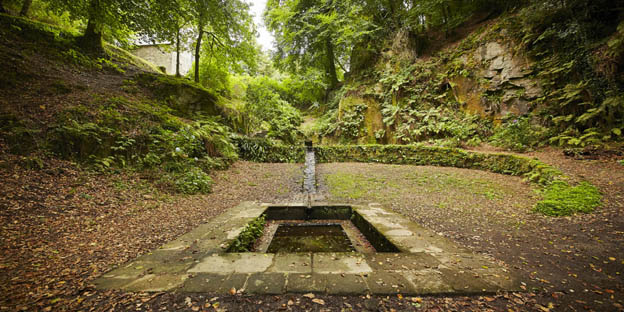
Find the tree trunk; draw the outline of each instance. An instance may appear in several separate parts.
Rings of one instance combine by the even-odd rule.
[[[333,47],[333,45],[330,39],[326,39],[326,52],[327,56],[326,63],[326,73],[328,74],[330,81],[330,89],[332,90],[336,88],[339,82],[338,81],[335,63],[335,57]]]
[[[32,3],[32,0],[24,0],[20,13],[20,16],[25,17],[28,15],[29,10]]]
[[[180,68],[180,30],[179,27],[176,36],[176,77],[181,77]]]
[[[83,36],[79,40],[79,44],[85,51],[90,52],[100,53],[103,51],[102,44],[102,37],[101,32],[98,28],[98,21],[97,17],[100,9],[99,0],[91,0],[90,5],[89,14],[89,18],[86,30]]]
[[[200,66],[200,58],[201,46],[202,40],[204,33],[203,27],[199,29],[199,33],[196,44],[195,51],[195,73],[194,78],[196,83],[200,82],[199,70]]]

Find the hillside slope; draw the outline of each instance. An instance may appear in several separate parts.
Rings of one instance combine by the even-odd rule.
[[[475,146],[488,141],[505,148],[521,151],[540,144],[548,144],[571,147],[583,147],[622,142],[624,128],[624,69],[621,65],[622,51],[621,36],[624,27],[617,15],[598,22],[591,15],[578,22],[580,29],[573,30],[566,27],[571,21],[562,12],[531,6],[493,19],[488,15],[478,14],[460,26],[447,38],[439,33],[428,34],[428,41],[401,29],[385,42],[385,50],[376,52],[355,49],[351,61],[353,67],[328,114],[323,117],[311,135],[326,143],[350,142],[371,143],[400,143],[426,142],[447,146]],[[595,37],[586,38],[592,31]]]
[[[223,167],[236,158],[234,147],[229,141],[232,110],[224,108],[221,99],[210,91],[182,79],[176,79],[154,72],[149,64],[116,47],[107,45],[107,55],[95,56],[84,54],[74,45],[75,37],[47,25],[12,17],[1,15],[0,64],[4,74],[0,77],[0,144],[14,154],[23,155],[26,162],[36,165],[49,156],[81,162],[101,171],[129,167],[140,170],[161,171],[158,175],[171,177],[163,180],[168,188],[189,193],[209,191],[209,180],[205,173],[216,167]],[[190,186],[197,179],[201,187]]]

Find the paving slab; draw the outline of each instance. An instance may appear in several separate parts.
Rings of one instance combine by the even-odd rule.
[[[313,274],[288,274],[287,278],[286,289],[287,293],[324,293],[327,288],[327,280],[325,275]]]
[[[245,289],[245,293],[256,294],[268,294],[272,295],[283,294],[286,288],[286,274],[280,273],[254,273],[256,274],[251,274],[247,281],[247,285]]]
[[[268,268],[267,272],[295,273],[304,274],[308,274],[312,273],[312,257],[311,253],[279,253],[274,255],[273,264]]]
[[[344,273],[348,274],[359,273],[368,273],[373,271],[362,254],[354,253],[316,253],[312,255],[312,269],[314,273],[325,274],[330,273],[339,274]]]
[[[452,270],[453,269],[442,269],[438,270],[442,273],[442,279],[453,288],[454,292],[465,294],[481,294],[497,292],[500,288],[494,284],[484,279],[476,272]]]
[[[204,258],[197,264],[187,271],[191,273],[253,273],[264,272],[272,265],[274,254],[248,253],[226,253],[224,254],[213,254]]]
[[[184,283],[182,287],[180,287],[180,291],[187,292],[196,292],[219,293],[227,293],[230,289],[223,286],[223,283],[232,275],[220,274],[202,273],[198,273],[188,278]]]
[[[326,281],[326,293],[334,295],[352,295],[365,294],[369,292],[368,287],[364,279],[361,275],[353,274],[321,274]]]
[[[410,294],[414,292],[411,284],[404,276],[403,272],[399,273],[393,272],[376,271],[364,277],[371,294],[380,295],[389,295],[402,293],[403,294]]]
[[[448,282],[444,280],[442,272],[432,269],[426,269],[422,270],[404,272],[404,276],[412,285],[414,294],[423,295],[428,295],[451,294],[455,292]]]
[[[126,285],[121,289],[129,291],[136,291],[155,292],[168,291],[181,286],[188,277],[188,274],[167,274],[159,275],[149,274],[140,278],[129,284]]]
[[[385,271],[390,272],[395,271],[413,271],[431,268],[437,268],[441,263],[437,258],[427,253],[422,252],[420,253],[383,253],[369,254],[365,255],[365,259],[373,271]]]

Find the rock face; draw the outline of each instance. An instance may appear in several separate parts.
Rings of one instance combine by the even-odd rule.
[[[482,99],[480,105],[485,113],[489,115],[498,115],[503,116],[508,114],[523,115],[528,113],[532,109],[531,101],[535,100],[543,95],[543,91],[538,83],[528,78],[532,74],[531,65],[526,58],[511,53],[511,47],[504,46],[497,42],[490,42],[483,45],[476,50],[473,55],[474,59],[478,64],[482,64],[484,69],[478,74],[487,81]]]
[[[363,144],[372,144],[379,143],[380,138],[376,138],[376,133],[385,129],[383,122],[383,117],[381,111],[381,104],[373,99],[373,98],[350,95],[342,99],[339,104],[339,120],[343,119],[345,114],[353,110],[358,106],[362,106],[366,107],[363,112],[363,119],[361,125],[360,134],[358,139],[358,143]]]

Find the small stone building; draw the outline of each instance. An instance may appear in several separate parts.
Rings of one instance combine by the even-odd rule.
[[[149,43],[139,42],[137,44],[137,48],[132,51],[133,54],[150,62],[157,66],[165,69],[167,74],[174,75],[176,72],[176,57],[175,46],[169,43]],[[180,69],[181,75],[186,75],[191,69],[193,62],[193,55],[189,52],[183,51],[180,55]]]

